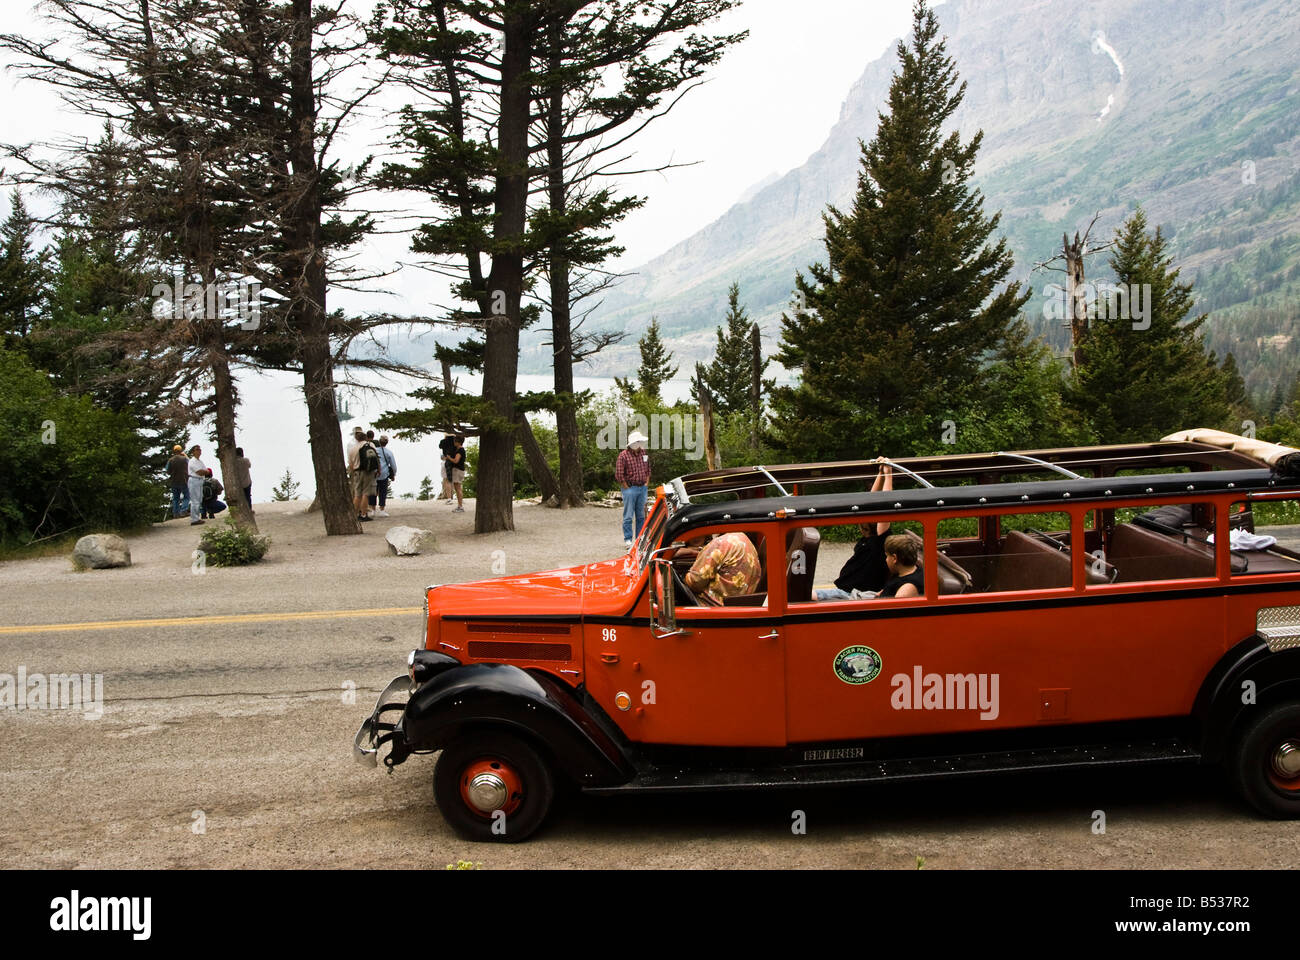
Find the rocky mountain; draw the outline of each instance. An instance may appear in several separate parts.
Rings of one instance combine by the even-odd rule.
[[[1039,291],[1058,276],[1031,268],[1058,250],[1063,233],[1081,230],[1099,213],[1094,235],[1106,239],[1136,205],[1143,205],[1153,223],[1162,224],[1186,277],[1195,277],[1204,307],[1212,311],[1211,344],[1250,353],[1232,322],[1244,305],[1293,317],[1300,275],[1300,24],[1294,5],[1277,0],[1120,0],[952,0],[936,9],[967,94],[955,121],[965,136],[985,133],[975,176],[1017,259],[1017,276]],[[641,332],[655,314],[680,361],[710,357],[714,330],[724,315],[727,286],[738,280],[743,300],[773,346],[796,271],[822,257],[822,216],[828,204],[845,205],[855,191],[861,141],[872,137],[897,61],[894,48],[868,66],[847,95],[839,120],[820,149],[801,166],[742,201],[713,223],[640,268],[609,295],[592,325]],[[624,373],[636,364],[632,343],[598,356],[583,374]],[[1065,330],[1041,317],[1043,296],[1035,296],[1032,316],[1048,339],[1064,348]],[[525,369],[544,370],[544,350],[535,342],[520,359]],[[1281,347],[1251,333],[1250,343],[1260,351],[1293,349],[1284,334]],[[1090,264],[1090,275],[1105,274],[1104,257]]]

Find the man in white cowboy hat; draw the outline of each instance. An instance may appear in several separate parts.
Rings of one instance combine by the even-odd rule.
[[[645,448],[648,438],[637,430],[629,434],[627,447],[619,453],[615,468],[615,478],[621,487],[623,503],[623,533],[626,547],[630,547],[635,536],[640,532],[645,520],[646,504],[650,467],[648,455]]]

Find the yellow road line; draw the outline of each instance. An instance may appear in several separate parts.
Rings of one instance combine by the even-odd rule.
[[[190,625],[212,625],[238,623],[279,622],[284,621],[370,617],[379,615],[398,616],[419,614],[423,612],[421,607],[355,609],[277,613],[264,613],[126,620],[34,625],[8,626],[0,627],[0,635],[43,632],[67,632]]]

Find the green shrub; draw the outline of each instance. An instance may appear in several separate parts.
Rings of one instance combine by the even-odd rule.
[[[145,441],[131,415],[97,408],[89,398],[58,395],[46,374],[34,368],[19,352],[0,348],[0,548],[92,529],[129,531],[158,520],[167,492],[161,483],[151,481]]]
[[[260,561],[268,550],[271,542],[269,537],[258,535],[238,527],[229,516],[223,525],[205,530],[197,548],[205,554],[205,561],[215,566],[229,566],[246,565]]]

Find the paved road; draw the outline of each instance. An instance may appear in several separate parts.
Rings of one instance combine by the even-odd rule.
[[[1150,867],[1293,866],[1300,851],[1300,831],[1295,824],[1260,821],[1203,772],[1019,777],[1008,780],[792,794],[642,799],[575,799],[534,841],[517,847],[467,845],[452,835],[431,803],[432,758],[415,758],[390,774],[353,763],[348,750],[351,735],[385,682],[395,674],[420,627],[419,612],[380,617],[238,622],[215,629],[180,623],[122,631],[22,634],[24,643],[46,645],[45,669],[71,672],[92,661],[109,677],[103,718],[87,719],[62,711],[0,713],[0,733],[7,744],[0,796],[6,815],[0,838],[0,867],[344,866],[434,865],[470,858],[489,866],[752,866],[912,868],[921,856],[929,867]],[[792,834],[793,811],[807,815],[807,835]],[[1105,812],[1105,835],[1092,832],[1097,809]]]
[[[0,671],[99,672],[106,676],[104,716],[91,720],[67,711],[0,711],[0,811],[0,867],[150,867],[443,866],[460,858],[503,867],[865,867],[911,869],[922,856],[928,868],[1005,867],[1291,867],[1300,861],[1300,824],[1259,820],[1206,771],[1076,774],[827,792],[709,797],[574,799],[530,843],[513,846],[472,845],[456,839],[431,803],[432,758],[416,757],[390,774],[354,763],[350,738],[384,684],[399,672],[420,635],[419,584],[429,580],[419,569],[394,566],[367,593],[367,603],[345,611],[345,579],[264,580],[276,569],[214,572],[197,587],[179,555],[177,577],[163,571],[142,588],[130,570],[76,576],[42,565],[0,568],[0,590],[25,580],[40,585],[39,595],[18,591],[6,628],[0,630]],[[100,628],[34,632],[17,628],[79,620],[102,622]],[[165,622],[109,628],[101,621],[143,618]],[[791,833],[795,810],[806,814],[807,834]],[[1094,832],[1097,810],[1105,813],[1105,834]],[[518,545],[519,564],[540,565]]]

